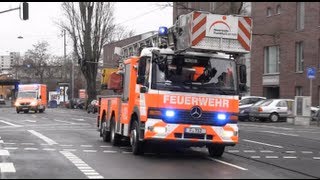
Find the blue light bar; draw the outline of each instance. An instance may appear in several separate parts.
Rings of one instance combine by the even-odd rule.
[[[168,117],[174,117],[175,113],[173,110],[166,110],[165,115]]]
[[[159,33],[158,31],[159,35],[159,36],[163,36],[168,35],[168,28],[163,26],[161,27],[159,27]]]
[[[218,120],[226,120],[226,114],[220,113],[217,115]]]

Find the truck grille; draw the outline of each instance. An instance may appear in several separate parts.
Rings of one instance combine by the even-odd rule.
[[[30,102],[21,102],[20,105],[30,105]]]

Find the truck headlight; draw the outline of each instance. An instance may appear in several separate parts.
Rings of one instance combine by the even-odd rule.
[[[36,100],[35,102],[34,100],[33,103],[32,101],[30,105],[32,106],[36,106],[37,104]]]
[[[15,102],[15,106],[20,106],[20,103],[19,102]]]
[[[234,136],[235,133],[232,131],[224,130],[223,132],[223,136],[226,137],[230,137]]]

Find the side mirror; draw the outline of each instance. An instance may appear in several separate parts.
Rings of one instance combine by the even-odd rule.
[[[139,84],[143,85],[145,80],[144,76],[138,76],[137,79],[137,84]]]
[[[42,99],[42,96],[40,95],[39,99]]]
[[[140,93],[146,93],[148,91],[148,87],[144,86],[141,86],[140,89]]]
[[[239,70],[240,83],[246,84],[247,82],[247,81],[246,66],[244,65],[240,65]]]

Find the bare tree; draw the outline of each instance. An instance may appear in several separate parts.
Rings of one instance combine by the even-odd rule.
[[[96,88],[96,80],[98,63],[101,55],[102,48],[104,43],[110,42],[113,40],[112,38],[115,27],[114,22],[114,16],[113,14],[114,10],[113,3],[109,2],[62,2],[62,8],[64,13],[68,21],[60,23],[61,27],[67,30],[73,42],[74,52],[80,66],[81,70],[85,77],[87,83],[88,100],[90,101],[96,98],[97,93]]]
[[[50,55],[48,53],[48,47],[49,45],[47,41],[43,41],[41,42],[37,42],[39,43],[33,45],[33,49],[29,49],[25,54],[25,62],[30,63],[26,65],[28,69],[34,72],[35,76],[39,78],[39,83],[43,83],[45,73],[47,65],[49,65],[47,63],[49,59]]]

